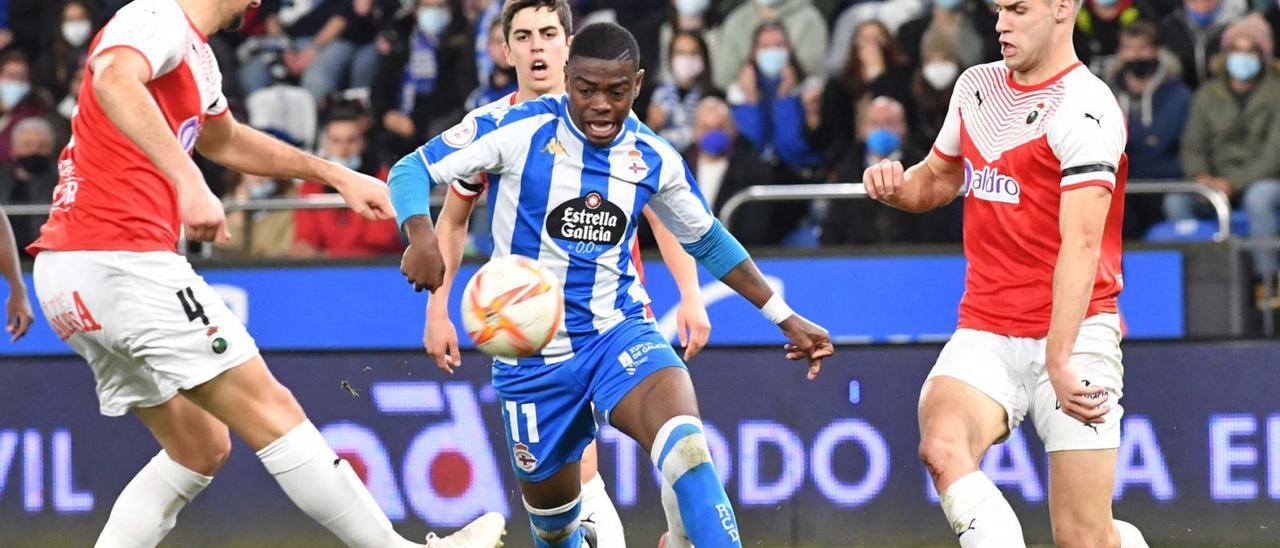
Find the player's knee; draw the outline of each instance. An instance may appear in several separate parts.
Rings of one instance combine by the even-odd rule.
[[[711,463],[711,457],[701,422],[697,417],[684,415],[671,418],[661,428],[653,443],[651,458],[669,484],[673,485],[687,473],[701,465]]]
[[[922,437],[918,450],[918,455],[921,461],[935,478],[951,471],[955,471],[962,468],[966,469],[972,467],[974,463],[964,442],[956,437],[927,431]]]
[[[541,540],[546,543],[554,546],[569,540],[577,531],[579,527],[579,515],[581,511],[581,500],[576,500],[559,508],[545,509],[533,507],[526,499],[525,504],[534,534]]]
[[[198,440],[192,440],[183,447],[179,448],[167,448],[166,451],[172,460],[195,473],[207,476],[214,476],[225,463],[231,452],[231,442],[229,434],[225,429],[220,432],[206,436]]]
[[[1096,523],[1083,519],[1054,517],[1053,530],[1055,544],[1061,548],[1121,548],[1120,538],[1111,520],[1100,520]]]

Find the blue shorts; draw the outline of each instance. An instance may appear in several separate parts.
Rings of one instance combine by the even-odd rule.
[[[584,450],[594,438],[597,430],[592,404],[608,415],[623,397],[647,377],[664,368],[686,366],[650,321],[626,320],[581,347],[566,361],[548,365],[516,366],[495,363],[493,367],[493,384],[500,398],[512,464],[518,478],[526,482],[539,482],[547,479],[569,463],[579,461]]]

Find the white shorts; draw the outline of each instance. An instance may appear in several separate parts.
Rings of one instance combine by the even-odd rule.
[[[43,251],[35,259],[33,274],[36,292],[44,314],[58,336],[89,362],[95,377],[101,414],[119,417],[135,407],[152,407],[166,402],[182,390],[193,388],[229,369],[251,360],[259,350],[240,321],[227,307],[221,298],[192,268],[183,256],[169,252]]]
[[[1104,423],[1088,425],[1067,415],[1058,408],[1056,396],[1047,374],[1045,360],[1046,339],[1014,337],[970,329],[958,329],[943,349],[928,377],[947,376],[963,381],[995,400],[1006,412],[1010,431],[1016,428],[1029,412],[1039,435],[1047,451],[1113,449],[1119,446],[1123,407],[1119,404],[1123,393],[1123,375],[1120,322],[1117,314],[1097,314],[1086,319],[1082,325],[1070,359],[1079,374],[1090,386],[1102,386],[1109,394],[1107,404],[1110,408]]]

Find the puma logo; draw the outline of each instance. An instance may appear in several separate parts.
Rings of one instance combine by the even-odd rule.
[[[965,529],[957,531],[957,538],[961,537],[965,534],[973,530],[976,530],[975,523],[977,518],[973,518],[969,523]]]
[[[1101,123],[1101,116],[1095,116],[1087,112],[1083,114],[1085,118],[1092,120],[1096,122],[1100,129]]]
[[[976,99],[978,103],[978,107],[980,108],[981,107],[983,103],[983,99],[980,90],[975,90],[974,96]]]

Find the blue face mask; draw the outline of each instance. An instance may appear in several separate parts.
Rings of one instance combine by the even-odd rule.
[[[729,134],[721,130],[711,130],[704,133],[699,142],[699,147],[701,152],[712,156],[723,156],[727,155],[731,141]]]
[[[882,128],[870,131],[866,138],[866,146],[868,151],[874,155],[881,157],[886,157],[898,150],[901,144],[901,139],[897,134],[889,130]]]
[[[359,154],[347,157],[333,157],[332,160],[353,171],[357,171],[362,165],[362,160]]]
[[[789,53],[787,49],[783,47],[770,47],[757,50],[755,58],[755,62],[761,73],[770,78],[774,78],[778,77],[787,63],[789,58]]]
[[[254,184],[249,189],[249,194],[252,199],[262,199],[272,196],[278,190],[278,183],[273,179],[267,179],[269,180]]]
[[[425,34],[431,36],[437,36],[448,26],[451,21],[451,14],[448,8],[444,7],[424,7],[418,9],[416,13],[417,25],[418,29]]]
[[[961,3],[961,0],[934,0],[933,4],[936,7],[948,11],[954,11],[958,9]]]
[[[1094,0],[1094,2],[1098,7],[1107,8],[1111,7],[1117,4],[1120,0]]]
[[[1213,9],[1206,12],[1199,12],[1189,8],[1185,11],[1192,21],[1202,28],[1206,28],[1212,25],[1217,17],[1221,9],[1221,3]]]
[[[1252,53],[1240,52],[1233,52],[1227,55],[1226,64],[1226,68],[1229,75],[1238,80],[1251,80],[1258,75],[1261,70],[1261,63],[1258,55]]]
[[[0,81],[0,105],[7,109],[13,108],[30,92],[30,84],[26,82],[11,80]]]

